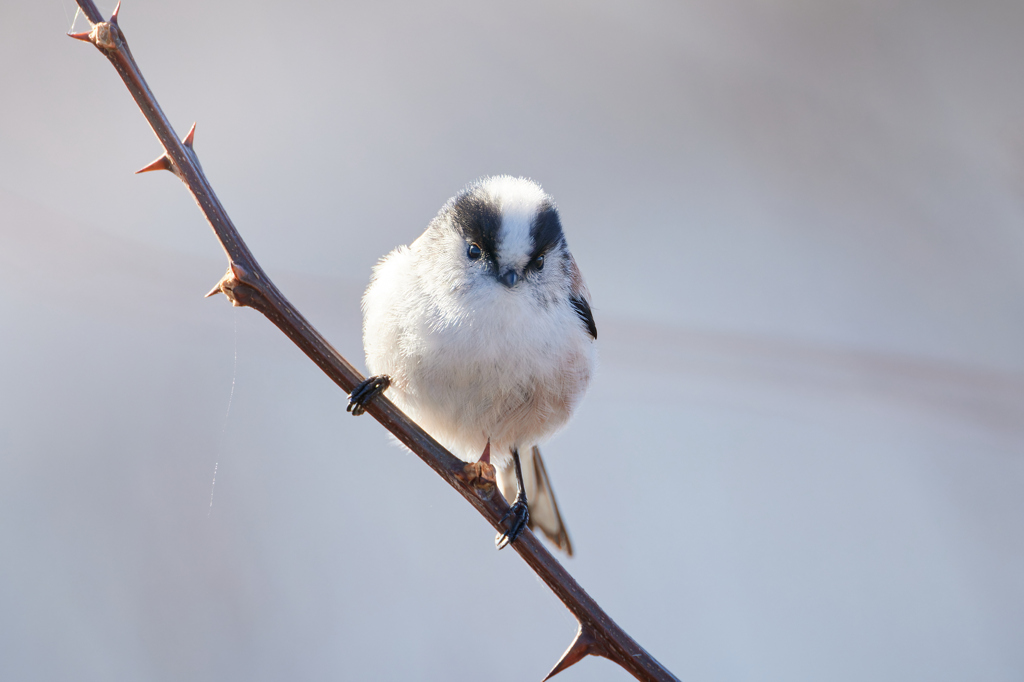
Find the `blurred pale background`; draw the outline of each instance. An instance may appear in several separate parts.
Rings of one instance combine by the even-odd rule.
[[[198,120],[196,151],[228,210],[270,275],[343,353],[362,366],[358,300],[376,258],[417,235],[449,195],[482,174],[509,173],[537,178],[559,202],[570,242],[593,291],[602,369],[576,420],[546,447],[550,471],[579,554],[567,566],[614,618],[682,680],[1020,680],[1024,670],[1024,2],[705,0],[684,2],[278,3],[128,0],[120,17],[133,51],[179,133]],[[492,529],[417,459],[392,444],[377,423],[344,415],[344,395],[259,314],[201,297],[223,273],[224,258],[190,197],[170,174],[131,175],[160,149],[111,66],[93,47],[63,37],[75,13],[72,1],[5,2],[0,16],[0,677],[6,680],[540,680],[575,633],[571,616],[513,553],[494,551]],[[563,680],[627,680],[610,662],[588,658]]]

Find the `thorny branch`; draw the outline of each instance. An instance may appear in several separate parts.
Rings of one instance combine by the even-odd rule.
[[[285,334],[344,391],[350,392],[364,377],[338,353],[286,299],[267,276],[242,239],[202,171],[193,148],[194,128],[180,142],[140,72],[117,21],[120,2],[109,21],[104,21],[92,0],[77,0],[80,7],[92,26],[90,31],[68,35],[93,44],[110,60],[145,116],[164,149],[164,154],[140,171],[169,170],[185,184],[209,222],[229,260],[228,271],[208,295],[223,293],[233,305],[250,307],[262,313]],[[511,545],[574,615],[580,625],[575,639],[545,680],[591,654],[613,660],[640,680],[668,681],[677,679],[632,639],[595,602],[528,529]],[[509,506],[496,490],[493,466],[481,463],[466,464],[452,455],[383,396],[366,407],[369,413],[441,476],[500,532],[500,520]]]

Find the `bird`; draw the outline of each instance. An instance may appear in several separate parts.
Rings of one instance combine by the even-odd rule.
[[[476,180],[447,201],[415,242],[392,250],[376,264],[362,300],[364,352],[370,376],[351,391],[347,410],[354,415],[362,414],[373,399],[384,393],[430,435],[465,462],[488,461],[495,467],[497,486],[510,506],[500,524],[505,530],[494,539],[499,550],[515,541],[526,527],[540,529],[555,546],[572,556],[573,546],[560,513],[538,445],[565,425],[578,407],[595,371],[597,330],[586,285],[565,238],[558,210],[552,198],[533,180],[501,174]]]

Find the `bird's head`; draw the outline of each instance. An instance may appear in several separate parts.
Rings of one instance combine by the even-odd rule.
[[[558,212],[551,198],[534,181],[508,176],[494,176],[473,183],[446,203],[424,235],[431,260],[439,268],[436,273],[451,283],[451,290],[488,296],[527,295],[542,302],[552,300],[568,291],[568,252]]]

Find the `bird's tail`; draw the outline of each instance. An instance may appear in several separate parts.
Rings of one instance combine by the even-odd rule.
[[[572,544],[558,507],[539,448],[535,445],[530,456],[520,458],[525,488],[530,514],[529,527],[535,531],[539,529],[554,544],[569,556],[573,555]],[[513,463],[510,458],[508,466],[497,471],[498,484],[503,495],[510,503],[516,496],[516,480]]]

